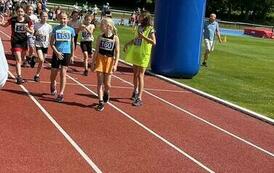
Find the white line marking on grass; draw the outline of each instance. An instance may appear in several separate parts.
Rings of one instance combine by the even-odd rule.
[[[181,111],[186,113],[195,118],[217,129],[239,140],[261,151],[273,157],[274,157],[274,153],[273,153],[262,148],[240,137],[212,123],[190,112],[170,102],[149,92],[144,90],[144,92],[153,97]],[[112,76],[114,77],[132,86],[133,86],[133,84],[115,75]]]
[[[177,151],[198,165],[202,168],[206,170],[207,172],[214,173],[214,171],[209,168],[191,156],[185,152],[181,149],[176,146],[161,136],[157,134],[157,133],[150,129],[140,122],[135,119],[127,113],[122,110],[113,104],[109,102],[108,104],[122,114],[141,127],[159,139]],[[91,93],[96,96],[98,96],[96,93],[80,82],[72,77],[68,75],[67,75],[68,77],[80,86],[82,87]]]
[[[68,134],[56,121],[46,110],[30,93],[23,85],[19,85],[21,88],[31,99],[38,107],[51,122],[58,130],[58,131],[62,133],[62,134],[67,140],[76,150],[84,159],[91,167],[96,173],[102,173],[102,172],[96,165],[88,156],[78,145]],[[15,76],[10,72],[9,71],[10,76],[15,79]]]

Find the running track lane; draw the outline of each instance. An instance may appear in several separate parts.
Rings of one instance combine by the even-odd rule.
[[[1,113],[0,118],[0,172],[6,173],[15,172],[28,173],[33,172],[52,172],[74,173],[77,172],[92,172],[92,170],[66,140],[47,119],[39,109],[31,100],[20,88],[18,85],[13,82],[8,81],[5,87],[0,92]]]
[[[38,93],[47,93],[49,89],[48,84],[28,82],[24,85],[35,97],[41,104],[54,118],[77,142],[86,153],[94,159],[94,161],[103,172],[170,172],[205,172],[203,169],[196,165],[196,164],[157,139],[135,124],[110,107],[106,108],[103,113],[97,112],[92,107],[97,101],[96,97],[92,97],[90,93],[78,86],[73,85],[73,86],[68,85],[65,96],[65,102],[62,104],[57,104],[52,97],[44,94],[42,96]],[[24,77],[30,80],[34,71],[30,69],[24,69]],[[43,76],[40,78],[49,78],[49,70],[44,70]],[[10,70],[14,73],[14,68]],[[15,62],[9,61],[10,64]]]
[[[181,148],[183,148],[188,153],[212,168],[218,172],[251,172],[255,170],[258,172],[267,172],[273,169],[273,156],[271,156],[232,137],[199,121],[185,113],[170,107],[170,106],[146,94],[144,96],[145,103],[146,103],[142,109],[137,109],[128,105],[130,104],[129,97],[131,92],[129,91],[125,92],[125,89],[112,89],[111,95],[113,103],[131,115],[138,120],[142,122],[158,133]],[[96,78],[95,76],[89,77],[91,78],[82,77],[79,74],[71,75],[84,83],[89,83],[90,79]],[[273,139],[273,134],[274,134],[272,126],[268,126],[268,124],[262,123],[262,125],[267,125],[263,128],[268,128],[266,137]],[[127,86],[120,81],[114,78],[112,82],[114,85]],[[267,145],[268,143],[272,152],[273,150],[273,140],[269,143],[267,139]],[[191,94],[187,92],[181,92],[182,96]],[[155,92],[165,95],[167,93],[154,91]],[[160,84],[161,88],[168,89],[164,87],[164,84]],[[93,86],[92,90],[96,90]],[[262,133],[266,130],[262,129]],[[151,82],[156,84],[156,81]],[[148,87],[153,88],[153,85]],[[258,132],[255,133],[259,136]]]

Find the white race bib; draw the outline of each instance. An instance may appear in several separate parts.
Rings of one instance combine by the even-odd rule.
[[[56,33],[56,41],[67,41],[67,42],[71,41],[71,33],[69,31],[65,30],[57,30]]]
[[[15,23],[15,32],[18,33],[26,33],[26,28],[27,24],[23,23]]]
[[[114,48],[114,44],[115,44],[114,40],[109,39],[105,38],[101,38],[100,49],[107,50],[108,51],[112,51]]]

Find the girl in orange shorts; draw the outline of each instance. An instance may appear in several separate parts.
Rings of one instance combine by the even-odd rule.
[[[111,85],[111,74],[117,70],[117,67],[120,54],[120,47],[119,38],[118,38],[116,29],[113,22],[111,18],[105,18],[103,19],[102,19],[100,27],[101,27],[102,34],[98,36],[96,45],[95,58],[95,70],[97,73],[97,89],[99,101],[98,107],[97,105],[96,110],[99,111],[103,111],[104,107],[104,104],[108,102],[109,98],[109,92]]]

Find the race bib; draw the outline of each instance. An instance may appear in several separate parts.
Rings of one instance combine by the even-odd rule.
[[[26,33],[26,28],[27,24],[23,23],[15,23],[15,32],[18,33]]]
[[[100,49],[107,50],[108,51],[112,51],[114,48],[114,44],[115,44],[114,40],[103,38],[101,38]]]
[[[84,40],[88,40],[91,39],[91,34],[88,32],[82,32],[82,37]]]
[[[45,35],[37,35],[36,37],[36,41],[41,42],[46,42],[47,40],[47,36]]]
[[[67,42],[71,41],[71,33],[69,31],[63,30],[57,30],[56,33],[56,41],[69,41]]]

